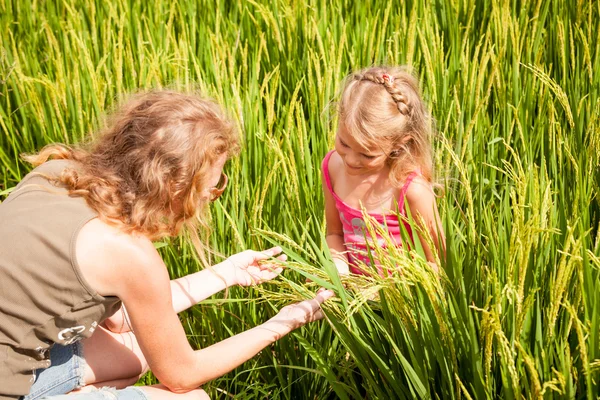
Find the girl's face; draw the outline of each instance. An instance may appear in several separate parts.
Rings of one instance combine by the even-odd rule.
[[[386,166],[387,155],[382,150],[379,146],[368,147],[366,148],[360,145],[352,136],[348,131],[344,124],[341,122],[336,135],[335,145],[335,149],[342,159],[344,164],[347,175],[370,175],[381,172]]]

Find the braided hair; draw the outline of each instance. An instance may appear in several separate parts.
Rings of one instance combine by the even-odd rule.
[[[400,113],[406,116],[409,116],[410,110],[406,96],[402,93],[401,87],[394,85],[395,80],[394,76],[383,73],[380,75],[376,75],[371,72],[364,74],[354,74],[353,78],[358,81],[362,81],[364,80],[383,85],[395,103]]]
[[[422,176],[430,182],[433,181],[431,140],[432,130],[432,120],[422,99],[416,78],[403,67],[372,67],[356,72],[348,77],[339,104],[339,123],[343,124],[357,142],[365,147],[378,146],[387,154],[390,167],[390,179],[394,185],[400,186],[407,175],[414,171],[419,171]]]

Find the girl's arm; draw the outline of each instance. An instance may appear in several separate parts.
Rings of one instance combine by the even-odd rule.
[[[346,253],[347,250],[344,241],[343,226],[340,219],[338,210],[335,205],[335,199],[325,183],[325,178],[323,178],[323,183],[322,185],[324,194],[325,204],[326,230],[326,241],[330,250],[334,262],[340,274],[348,274],[349,272],[348,261]]]
[[[414,220],[420,225],[425,228],[430,235],[436,248],[435,250],[445,254],[445,237],[441,222],[437,208],[435,195],[430,184],[421,178],[415,178],[406,192],[406,196],[409,207]],[[419,237],[428,261],[434,268],[437,272],[438,268],[433,251],[429,246],[423,235],[419,232]]]

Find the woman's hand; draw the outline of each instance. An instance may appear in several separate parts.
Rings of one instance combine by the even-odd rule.
[[[247,250],[231,256],[222,263],[223,267],[222,271],[229,286],[235,285],[246,286],[251,286],[259,284],[272,279],[279,275],[283,269],[275,262],[262,261],[276,256],[282,252],[281,247],[275,247],[261,252],[251,250]],[[287,257],[283,254],[276,258],[284,262]]]
[[[321,288],[313,299],[289,305],[281,309],[277,315],[269,320],[267,324],[274,324],[278,326],[277,331],[285,334],[290,331],[294,330],[308,323],[322,319],[324,315],[321,308],[321,304],[330,298],[334,296],[334,292]]]

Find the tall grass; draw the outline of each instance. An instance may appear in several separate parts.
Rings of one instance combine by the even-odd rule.
[[[600,195],[600,3],[592,0],[562,1],[455,0],[378,2],[310,1],[157,1],[148,3],[124,1],[60,1],[28,2],[0,0],[0,196],[4,195],[31,169],[17,157],[52,142],[76,143],[97,128],[102,116],[128,92],[160,87],[202,91],[219,100],[235,118],[244,137],[244,152],[226,167],[234,185],[213,208],[212,248],[223,254],[280,243],[292,259],[282,279],[258,289],[233,290],[228,299],[209,300],[181,316],[192,342],[203,347],[264,321],[286,302],[307,297],[319,285],[335,288],[340,296],[326,307],[328,319],[295,332],[231,373],[205,387],[214,398],[473,398],[597,398],[600,394]],[[352,278],[343,285],[336,277],[324,242],[323,200],[319,173],[321,160],[332,144],[336,122],[334,102],[344,76],[356,68],[380,64],[410,64],[419,78],[438,127],[435,146],[437,178],[446,188],[438,203],[447,237],[447,255],[442,261],[443,277],[438,281],[418,256],[401,252],[390,254],[388,263],[403,266],[404,274],[385,277]],[[188,245],[176,238],[160,249],[173,277],[198,269]],[[304,284],[307,275],[316,283]]]

